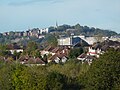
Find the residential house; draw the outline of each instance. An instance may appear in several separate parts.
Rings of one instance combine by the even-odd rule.
[[[10,44],[7,46],[8,50],[12,53],[10,54],[14,54],[14,52],[20,53],[18,52],[23,52],[23,50],[19,45],[15,44]]]
[[[82,61],[82,64],[85,60],[87,55],[84,53],[80,55],[76,58],[81,61]]]
[[[89,47],[87,55],[94,56],[98,58],[99,58],[100,54],[103,54],[103,51],[99,48]]]
[[[40,34],[47,33],[49,32],[49,29],[47,28],[43,28],[45,29],[40,29]]]
[[[87,61],[90,66],[92,62],[95,58],[94,56],[93,56],[87,55],[86,58],[86,63]]]
[[[26,56],[22,56],[22,58],[21,56],[19,60],[21,64],[26,64],[24,65],[32,66],[37,65],[37,66],[41,65],[45,65],[45,62],[39,58],[37,56],[37,58]]]
[[[43,55],[47,54],[45,55],[52,54],[52,50],[55,49],[51,46],[49,46],[44,49],[45,50],[40,51],[42,56],[45,56]]]
[[[26,63],[28,61],[29,57],[30,56],[22,56],[19,58],[19,62],[22,64]]]
[[[88,55],[84,53],[80,55],[76,58],[82,62],[82,65],[85,61],[86,62],[90,65],[95,58],[94,56]]]
[[[60,53],[61,54],[56,54],[52,56],[48,59],[48,62],[52,62],[59,63],[61,62],[64,63],[68,60],[68,56],[67,58],[66,54]]]
[[[61,52],[63,48],[59,47],[57,47],[55,48],[51,51],[52,56],[53,55],[54,55]]]

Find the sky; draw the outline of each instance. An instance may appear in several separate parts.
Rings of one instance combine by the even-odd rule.
[[[51,26],[55,26],[56,20],[58,24],[59,25],[66,24],[70,25],[74,25],[78,23],[82,26],[86,26],[93,27],[97,28],[110,30],[120,33],[120,0],[0,0],[0,33],[4,32],[15,31],[23,31],[34,28],[45,28]]]

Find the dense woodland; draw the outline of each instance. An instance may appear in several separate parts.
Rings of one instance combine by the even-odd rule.
[[[58,64],[50,63],[44,66],[28,66],[20,64],[16,61],[11,63],[9,62],[2,62],[4,61],[0,60],[0,90],[82,90],[119,90],[120,88],[120,51],[118,50],[110,49],[112,50],[109,50],[98,59],[93,62],[90,66],[87,64],[86,63],[82,64],[78,61],[74,59],[70,59],[69,61],[64,64]]]

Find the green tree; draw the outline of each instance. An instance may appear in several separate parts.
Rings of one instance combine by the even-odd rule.
[[[114,90],[114,89],[118,90],[120,86],[120,78],[119,80],[120,74],[120,52],[115,50],[108,50],[110,51],[106,53],[97,60],[98,61],[93,62],[88,71],[84,76],[83,78],[85,79],[81,81],[83,81],[86,88],[86,90]]]
[[[38,58],[36,57],[42,58],[40,51],[38,49],[34,51],[30,51],[33,53],[31,55],[36,58]]]
[[[11,71],[12,69],[10,64],[8,63],[4,63],[3,61],[0,65],[0,90],[13,90],[12,84]]]
[[[81,27],[80,24],[76,24],[75,27],[76,30],[80,30]]]
[[[70,58],[75,58],[79,56],[79,55],[83,53],[83,48],[74,48],[70,50],[69,55]]]
[[[32,41],[30,41],[29,43],[28,41],[27,47],[28,48],[26,48],[24,53],[29,54],[27,55],[32,55],[33,52],[31,51],[34,51],[38,49],[38,46],[36,42]]]
[[[43,57],[43,61],[46,63],[48,63],[47,59],[47,55],[45,54]]]
[[[47,90],[63,90],[65,86],[65,76],[62,75],[62,74],[55,72],[49,72],[47,76],[47,80],[46,78],[47,82],[47,87],[46,85]]]
[[[7,51],[7,46],[2,44],[0,46],[0,56],[7,57],[11,55],[11,52],[9,51]]]
[[[57,46],[58,42],[56,37],[54,35],[50,34],[51,35],[47,35],[46,38],[47,43],[52,46]]]
[[[21,54],[21,52],[16,52],[16,50],[13,54],[13,55],[15,59],[15,60],[19,59],[19,58]]]

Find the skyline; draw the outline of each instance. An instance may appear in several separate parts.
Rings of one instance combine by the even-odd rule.
[[[1,10],[0,17],[0,32],[17,31],[24,31],[30,28],[45,28],[50,26],[54,26],[56,22],[57,21],[59,25],[66,24],[70,25],[74,25],[78,23],[83,26],[85,25],[91,27],[110,30],[120,33],[120,17],[119,19],[120,13],[120,1],[118,0],[91,0],[91,3],[90,0],[23,0],[19,1],[15,0],[8,1],[10,0],[1,0],[0,3],[0,12]]]

